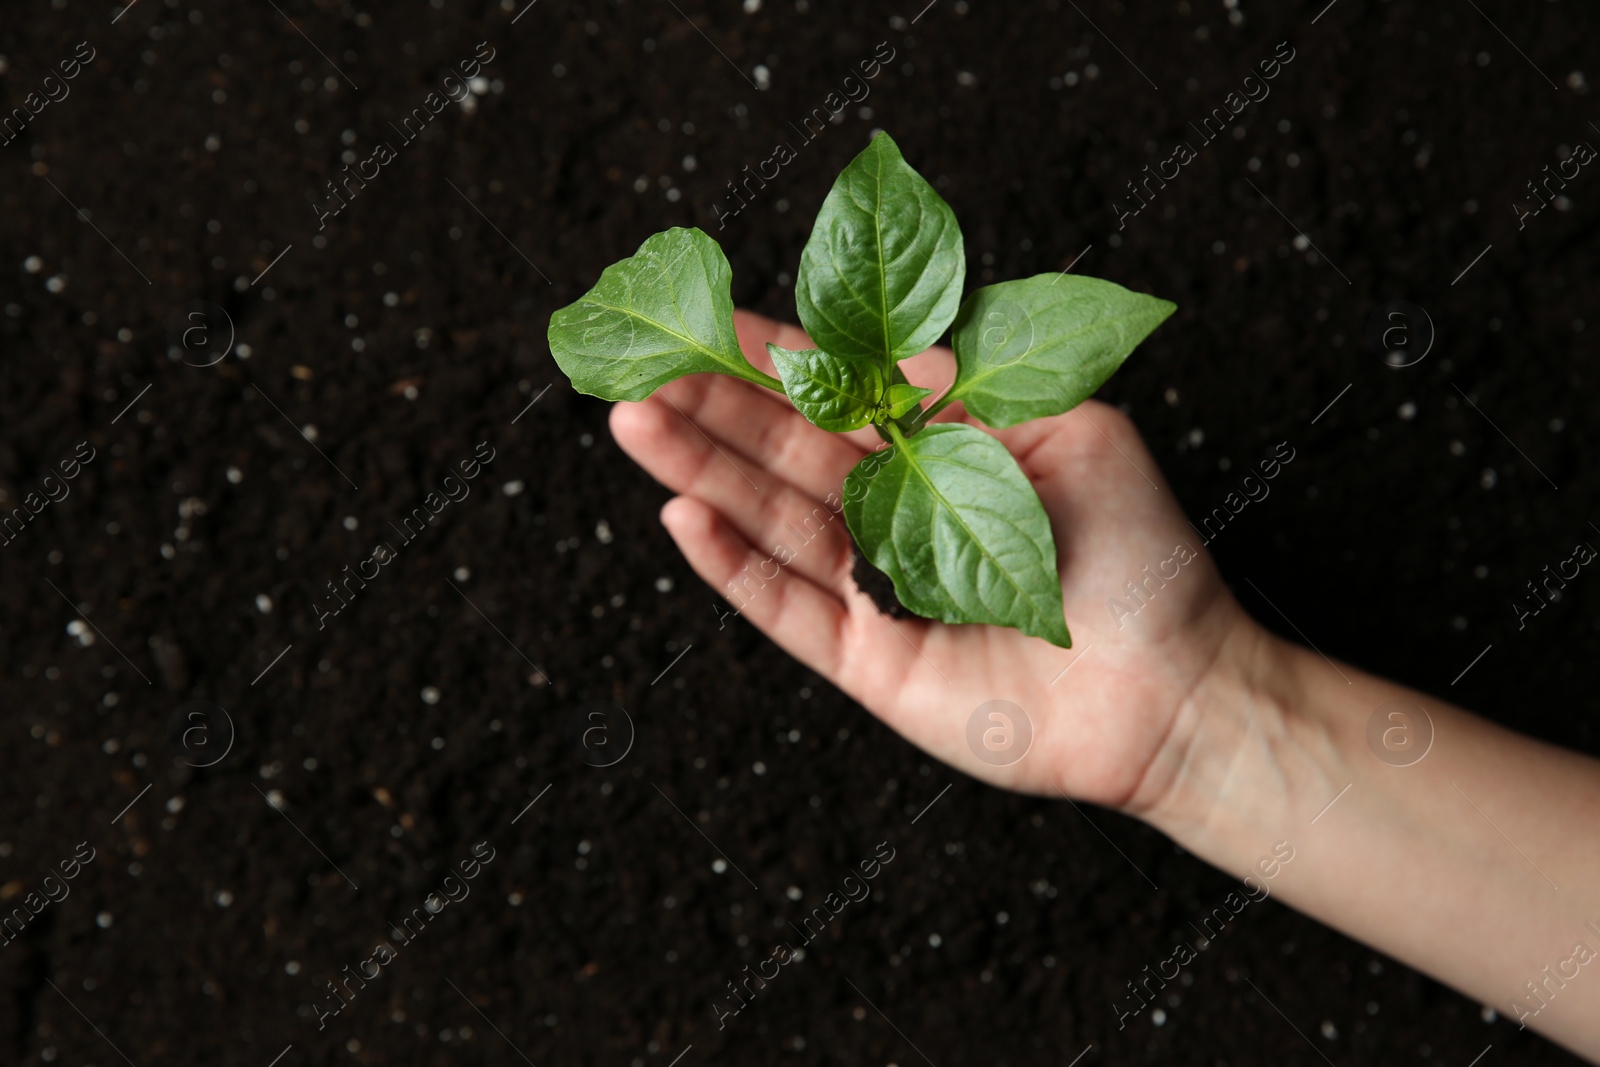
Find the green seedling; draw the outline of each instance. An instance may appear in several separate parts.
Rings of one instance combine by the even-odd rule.
[[[827,431],[846,432],[872,426],[889,446],[865,457],[847,476],[840,495],[849,529],[866,560],[888,575],[903,606],[919,615],[947,622],[1001,624],[1070,648],[1050,521],[1033,487],[1008,450],[994,437],[965,422],[929,422],[943,407],[960,400],[969,416],[995,429],[1064,413],[1090,396],[1176,307],[1173,303],[1080,275],[1047,274],[985,286],[961,301],[966,268],[962,236],[951,208],[905,160],[892,138],[881,132],[841,173],[822,206],[801,258],[796,285],[797,312],[815,348],[794,352],[768,344],[778,379],[747,362],[735,336],[730,266],[718,243],[698,228],[674,228],[649,237],[634,256],[608,267],[590,293],[552,315],[548,335],[551,354],[577,390],[609,400],[639,401],[679,376],[702,372],[725,373],[783,393],[805,418]],[[949,328],[956,362],[955,381],[940,397],[908,383],[897,363],[934,345]]]

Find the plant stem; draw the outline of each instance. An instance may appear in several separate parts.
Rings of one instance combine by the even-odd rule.
[[[757,384],[762,385],[777,392],[781,395],[786,395],[782,380],[767,374],[752,366],[748,369],[755,377],[749,379]]]

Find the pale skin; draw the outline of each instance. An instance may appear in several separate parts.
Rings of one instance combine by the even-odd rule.
[[[1142,819],[1215,866],[1268,888],[1282,902],[1432,976],[1600,1064],[1600,957],[1600,920],[1600,761],[1514,734],[1460,709],[1275,637],[1240,608],[1188,522],[1129,418],[1093,400],[1063,415],[996,432],[1038,491],[1054,530],[1071,651],[1005,628],[885,618],[851,581],[849,535],[841,516],[803,546],[788,526],[837,511],[843,476],[880,441],[871,429],[837,436],[811,426],[777,393],[724,376],[698,375],[672,382],[643,403],[616,405],[610,423],[620,446],[675,495],[660,518],[692,567],[714,590],[788,560],[753,596],[738,597],[742,616],[914,744],[960,771],[1009,790],[1089,801]],[[999,698],[1024,708],[1035,730],[1031,749],[1014,765],[999,767],[978,760],[966,743],[967,720],[979,705]],[[1424,758],[1403,767],[1382,761],[1369,748],[1366,725],[1377,708],[1397,699],[1420,706],[1431,720],[1434,738]],[[735,315],[741,346],[754,367],[773,374],[764,344],[810,348],[801,330],[742,312]],[[1195,554],[1135,615],[1118,617],[1107,600],[1172,556],[1180,544]],[[942,390],[954,374],[949,351],[934,349],[900,365],[912,383]],[[1291,863],[1258,868],[1280,841],[1294,850]],[[971,420],[953,403],[937,420]]]

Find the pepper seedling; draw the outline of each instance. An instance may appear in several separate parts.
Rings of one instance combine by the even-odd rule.
[[[847,525],[864,557],[892,580],[898,600],[913,613],[945,622],[999,624],[1070,648],[1052,530],[1042,503],[1010,452],[994,437],[967,423],[929,421],[957,399],[975,420],[996,429],[1067,412],[1092,394],[1176,305],[1102,280],[1067,273],[1042,275],[980,287],[962,302],[966,266],[962,236],[952,209],[908,163],[887,133],[879,133],[840,174],[822,206],[801,257],[796,284],[797,313],[815,348],[796,352],[768,344],[778,379],[749,364],[735,336],[730,266],[718,243],[698,228],[674,228],[649,237],[634,256],[608,267],[589,294],[553,314],[548,333],[551,354],[577,390],[609,400],[639,401],[678,376],[720,372],[784,393],[806,420],[835,433],[873,426],[889,447],[867,455],[846,477],[841,494]],[[949,327],[957,367],[953,383],[940,397],[909,383],[897,363],[934,345]]]

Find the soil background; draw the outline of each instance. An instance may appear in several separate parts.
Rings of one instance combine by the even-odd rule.
[[[95,857],[0,955],[0,1060],[21,1064],[912,1064],[1567,1064],[1575,1059],[1447,989],[1269,900],[1246,908],[1151,1009],[1119,1031],[1114,1003],[1237,884],[1142,825],[1102,810],[1001,793],[933,763],[739,620],[718,627],[715,596],[683,564],[655,516],[667,495],[614,447],[603,403],[573,393],[547,355],[547,320],[657,229],[699,224],[726,248],[740,305],[792,319],[793,271],[832,177],[882,126],[953,206],[965,233],[970,285],[1068,268],[1176,300],[1180,309],[1101,392],[1133,414],[1191,516],[1208,514],[1280,440],[1297,458],[1210,546],[1242,601],[1271,628],[1552,742],[1595,753],[1596,582],[1586,573],[1520,630],[1513,603],[1594,529],[1596,175],[1591,167],[1520,227],[1514,200],[1595,131],[1596,9],[1577,3],[972,3],[712,2],[358,3],[52,2],[8,10],[0,29],[0,98],[14,108],[85,41],[95,56],[0,154],[0,487],[9,513],[85,441],[95,456],[0,553],[0,898],[12,909],[83,842]],[[809,952],[719,1030],[712,999],[885,841],[895,857]],[[1119,230],[1117,199],[1286,40],[1295,56],[1235,122]],[[457,501],[321,626],[315,601],[484,442],[493,457]],[[882,44],[894,51],[869,89],[732,218],[726,183],[757,167]],[[321,1029],[314,1006],[482,843],[476,878]],[[1392,368],[1369,343],[1369,321],[1392,299],[1420,306],[1435,336],[1424,360]],[[471,108],[452,103],[410,144],[396,126],[484,43],[494,50]],[[328,186],[382,143],[396,155],[319,225]],[[585,763],[573,719],[625,733],[632,749],[608,768]],[[1412,353],[1429,327],[1411,312]]]

